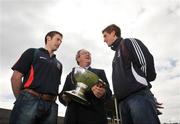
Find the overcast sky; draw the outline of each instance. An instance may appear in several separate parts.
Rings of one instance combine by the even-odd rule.
[[[144,42],[154,56],[157,73],[157,79],[152,83],[153,87],[152,90],[159,101],[164,103],[163,115],[159,116],[162,122],[180,122],[180,52],[180,0],[0,0],[0,79],[0,108],[12,108],[15,99],[12,93],[10,79],[12,72],[11,67],[25,50],[31,47],[35,47],[36,48],[44,46],[44,37],[46,33],[52,30],[57,30],[63,33],[64,37],[63,42],[59,49],[56,53],[58,58],[63,63],[63,69],[61,89],[64,83],[66,75],[70,72],[72,67],[76,66],[75,57],[77,50],[84,48],[92,52],[92,67],[103,68],[105,71],[110,84],[111,84],[111,66],[114,53],[103,41],[103,39],[101,31],[109,24],[116,24],[121,27],[123,37],[126,38],[130,37],[133,38],[137,38]],[[63,116],[65,111],[65,107],[59,103],[59,115]]]

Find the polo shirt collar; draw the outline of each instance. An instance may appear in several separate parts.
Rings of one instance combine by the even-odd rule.
[[[48,49],[47,51],[46,49],[42,47],[40,48],[39,49],[39,50],[44,52],[49,55]],[[53,55],[50,57],[56,57],[56,56],[53,52]]]

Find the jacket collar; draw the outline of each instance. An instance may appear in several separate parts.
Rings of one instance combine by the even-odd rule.
[[[120,44],[120,42],[124,39],[122,38],[117,38],[111,46],[111,49],[115,51],[116,51],[118,47]]]
[[[89,66],[83,68],[86,69],[88,70],[92,68]],[[80,67],[79,65],[78,67]],[[81,68],[82,68],[82,67],[81,66]]]
[[[47,54],[50,55],[48,51],[47,49],[46,51],[46,49],[42,47],[38,49],[41,51],[42,51]],[[53,53],[51,57],[55,57],[57,56]]]

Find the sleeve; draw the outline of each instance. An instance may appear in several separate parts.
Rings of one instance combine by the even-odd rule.
[[[130,52],[131,59],[134,65],[135,64],[141,69],[145,76],[148,82],[155,80],[156,76],[156,73],[154,63],[154,59],[152,55],[149,51],[148,49],[140,40],[136,39],[128,39],[126,43],[125,41],[125,44]]]
[[[72,90],[75,89],[75,84],[72,83],[71,78],[71,73],[67,75],[63,88],[59,95],[59,101],[64,105],[66,105],[66,101],[63,100],[62,95],[63,97],[63,92],[66,91]]]
[[[61,78],[63,70],[63,66],[61,62],[59,62],[60,66],[60,85],[61,83]]]
[[[31,48],[27,50],[21,55],[21,56],[17,62],[13,65],[12,70],[16,70],[22,73],[22,74],[26,74],[29,70],[32,62],[33,60],[34,53],[35,49]]]
[[[101,71],[101,76],[100,77],[106,84],[106,91],[105,98],[106,100],[111,98],[112,94],[112,92],[110,88],[109,83],[108,81],[104,70]]]

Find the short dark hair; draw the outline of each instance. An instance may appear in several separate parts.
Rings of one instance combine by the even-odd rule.
[[[104,32],[111,33],[113,31],[115,31],[115,35],[118,37],[121,37],[121,29],[117,26],[118,25],[112,24],[108,26],[101,32],[104,33]]]
[[[45,37],[45,44],[47,44],[47,38],[48,36],[52,38],[54,37],[54,35],[58,34],[62,37],[63,37],[62,33],[61,33],[57,31],[51,31],[47,33]]]

